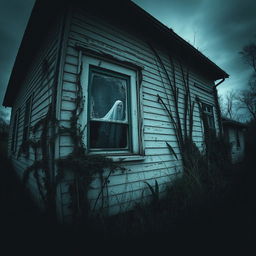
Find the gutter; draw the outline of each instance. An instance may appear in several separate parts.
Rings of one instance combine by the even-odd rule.
[[[221,138],[223,134],[223,127],[222,122],[221,113],[218,97],[217,90],[217,86],[218,86],[225,81],[225,78],[221,78],[223,79],[220,81],[215,85],[214,86],[214,98],[216,107],[218,122],[219,130],[219,134]]]
[[[225,81],[225,78],[221,78],[223,79],[214,86],[215,90],[216,88],[216,87],[220,85],[221,83]]]

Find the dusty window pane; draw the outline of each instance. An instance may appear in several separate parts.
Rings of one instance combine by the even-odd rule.
[[[104,71],[92,69],[91,71],[90,86],[90,95],[89,99],[90,111],[90,139],[89,137],[90,144],[90,148],[95,149],[128,149],[128,139],[129,129],[127,105],[127,89],[129,81],[126,76],[121,76],[114,73],[108,73]]]
[[[207,111],[208,113],[212,113],[212,107],[211,106],[207,106]]]
[[[209,128],[214,129],[215,128],[214,121],[213,117],[212,116],[208,116],[208,122]]]
[[[213,113],[213,107],[204,103],[203,102],[202,108],[203,110],[203,114],[205,118],[205,120],[207,123],[207,127],[211,129],[211,130],[215,130],[214,118]]]
[[[93,72],[91,80],[91,87],[90,110],[91,108],[90,115],[91,119],[101,119],[104,121],[127,121],[127,80],[119,77],[114,77],[109,75]]]
[[[127,148],[128,143],[127,142],[128,138],[127,134],[128,132],[128,125],[124,124],[120,124],[107,122],[103,122],[91,121],[90,124],[90,129],[91,133],[90,138],[90,147],[93,148]]]

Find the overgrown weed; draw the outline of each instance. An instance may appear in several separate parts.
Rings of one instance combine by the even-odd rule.
[[[194,149],[189,151],[190,157],[187,159],[189,168],[172,179],[168,188],[164,196],[159,198],[159,186],[157,181],[155,181],[155,186],[146,183],[151,193],[151,203],[137,203],[132,210],[112,217],[103,217],[94,219],[94,223],[97,223],[97,232],[119,236],[143,236],[146,234],[155,233],[172,232],[183,219],[193,216],[200,216],[206,211],[214,210],[214,208],[229,196],[230,191],[232,184],[227,173],[231,171],[232,167],[227,158],[224,158],[224,153],[226,152],[227,146],[220,138],[216,138],[215,144],[212,144],[210,151],[211,156],[209,157]]]

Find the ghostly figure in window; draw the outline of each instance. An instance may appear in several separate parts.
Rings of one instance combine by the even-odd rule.
[[[102,120],[109,121],[115,121],[119,120],[120,121],[124,119],[124,111],[123,102],[120,100],[116,100],[116,101],[112,107],[109,111],[102,119]]]
[[[125,120],[124,105],[122,101],[120,100],[116,100],[116,101],[106,115],[100,119],[105,121],[106,122],[102,123],[99,131],[100,132],[100,136],[97,144],[107,148],[122,148],[126,147],[127,143],[125,134],[127,131],[126,125],[124,125],[116,123],[112,123],[111,121],[120,121]]]

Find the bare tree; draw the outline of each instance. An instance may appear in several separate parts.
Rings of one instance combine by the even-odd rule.
[[[223,117],[238,121],[241,121],[246,119],[244,114],[242,110],[244,109],[244,107],[240,100],[241,94],[242,91],[238,91],[230,90],[232,91],[228,91],[225,95],[219,95],[219,101],[221,112],[222,117]]]
[[[247,89],[243,90],[238,96],[237,94],[237,99],[239,103],[239,109],[246,109],[250,114],[253,120],[256,122],[256,46],[255,42],[245,46],[242,51],[240,53],[247,64],[252,68],[253,72],[252,76],[249,81],[249,85]]]
[[[256,73],[256,45],[255,43],[251,43],[251,44],[244,46],[242,51],[240,53],[247,64],[248,64],[253,68],[255,75]]]
[[[222,115],[223,116],[231,119],[235,119],[238,120],[239,118],[238,114],[237,113],[237,93],[233,90],[229,91],[223,96],[220,96],[219,98]]]
[[[256,86],[251,84],[249,87],[249,89],[241,91],[241,93],[237,95],[238,107],[239,109],[243,109],[247,110],[250,114],[253,120],[256,122]]]

